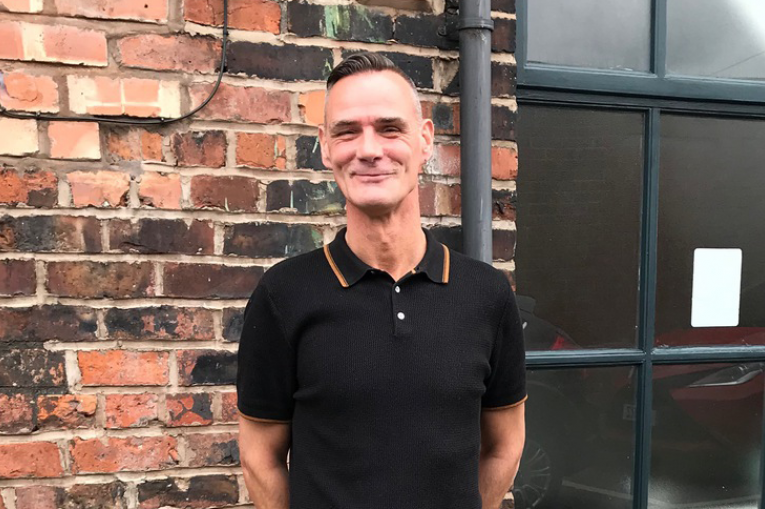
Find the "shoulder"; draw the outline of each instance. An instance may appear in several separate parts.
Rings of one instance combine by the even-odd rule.
[[[260,281],[259,285],[265,287],[271,294],[292,289],[297,290],[313,281],[327,276],[328,265],[322,247],[306,253],[283,260],[266,270]]]
[[[450,255],[450,280],[455,282],[459,286],[471,286],[480,288],[482,293],[495,299],[503,303],[513,294],[512,288],[507,277],[503,272],[484,262],[474,259],[454,250],[449,249]]]

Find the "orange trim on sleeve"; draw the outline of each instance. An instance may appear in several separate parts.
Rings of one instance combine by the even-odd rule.
[[[324,250],[325,256],[332,269],[339,281],[341,285],[345,288],[350,287],[334,261],[330,252],[328,244],[324,244]]]
[[[442,279],[443,283],[448,283],[449,277],[450,261],[450,257],[449,250],[446,246],[442,244],[444,251],[444,257],[443,272]]]
[[[266,419],[249,416],[243,413],[237,409],[238,414],[245,419],[251,421],[265,423],[284,424],[288,424],[292,422],[289,420],[284,420]]]
[[[528,395],[521,400],[515,403],[508,405],[497,407],[483,407],[482,410],[489,411],[494,411],[512,408],[520,405],[524,403],[525,403],[528,398]]]

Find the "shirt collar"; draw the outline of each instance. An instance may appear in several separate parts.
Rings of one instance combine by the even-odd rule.
[[[324,246],[324,253],[327,260],[338,280],[343,287],[350,287],[361,279],[366,273],[375,269],[358,258],[348,245],[345,237],[347,228],[343,228],[337,234],[335,238],[331,243]],[[418,265],[413,269],[413,273],[423,273],[434,282],[444,284],[448,283],[450,267],[450,254],[448,248],[436,240],[430,231],[423,229],[427,242],[426,253]]]

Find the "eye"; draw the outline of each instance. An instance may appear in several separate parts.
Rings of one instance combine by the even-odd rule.
[[[384,133],[397,133],[402,132],[400,128],[396,126],[387,126],[382,129],[383,134]]]

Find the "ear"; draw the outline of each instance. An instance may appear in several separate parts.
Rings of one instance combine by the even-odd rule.
[[[434,125],[431,119],[424,119],[422,122],[421,133],[423,164],[431,158],[434,148]]]
[[[324,165],[327,169],[331,169],[329,154],[328,141],[328,136],[324,124],[319,124],[319,139],[320,147],[321,151],[322,161]]]

